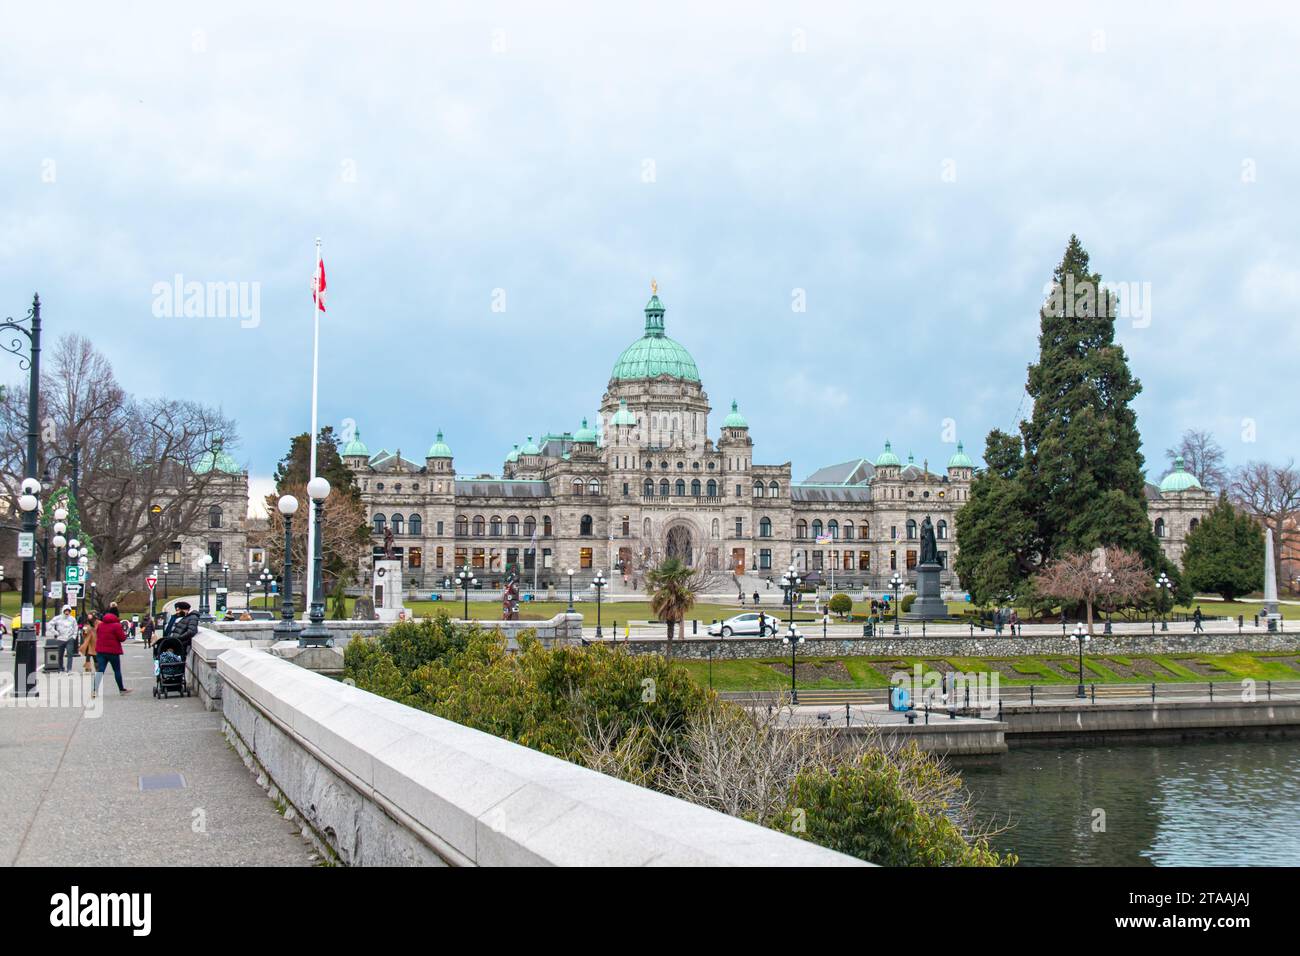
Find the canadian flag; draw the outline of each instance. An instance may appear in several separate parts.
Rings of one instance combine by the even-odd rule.
[[[318,310],[322,312],[326,311],[325,301],[326,287],[326,279],[323,260],[318,260],[317,270],[312,282],[312,294]]]

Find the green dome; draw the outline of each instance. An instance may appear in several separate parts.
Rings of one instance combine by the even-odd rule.
[[[959,441],[957,445],[957,452],[949,459],[947,468],[974,468],[974,463],[964,452],[963,443]]]
[[[194,468],[195,474],[206,474],[215,469],[221,472],[234,475],[241,474],[242,470],[238,464],[223,448],[223,440],[217,437],[214,441],[212,450],[201,455]]]
[[[611,420],[611,426],[635,426],[637,422],[635,416],[628,410],[626,399],[620,399],[618,411],[614,415]]]
[[[361,434],[358,428],[354,433],[354,437],[344,447],[342,453],[343,457],[356,456],[370,457],[366,446],[361,440]]]
[[[522,455],[531,455],[535,456],[541,454],[540,448],[534,443],[532,436],[528,436],[526,443],[519,453]]]
[[[426,456],[428,458],[453,458],[452,451],[444,441],[443,431],[439,430],[436,435],[435,443],[431,446]]]
[[[723,420],[723,427],[727,428],[748,429],[747,420],[738,412],[738,404],[734,399],[731,405],[731,413]]]
[[[633,343],[621,354],[612,371],[611,380],[631,380],[653,378],[662,375],[693,382],[699,382],[700,378],[696,364],[691,356],[683,346],[665,335],[663,317],[665,311],[656,293],[650,299],[645,310],[646,318],[644,336]]]
[[[595,444],[597,440],[597,436],[595,430],[588,427],[588,421],[584,416],[581,428],[575,433],[573,441],[579,443]]]
[[[1177,456],[1174,461],[1174,469],[1162,481],[1159,487],[1161,493],[1174,493],[1192,490],[1200,490],[1202,487],[1198,479],[1192,474],[1184,470],[1184,460],[1181,456]]]
[[[900,466],[900,461],[897,456],[892,452],[891,443],[887,440],[885,443],[884,450],[874,463],[876,467],[895,466]]]
[[[520,453],[519,445],[516,442],[513,446],[512,451],[507,455],[506,460],[508,462],[513,463],[518,461]]]

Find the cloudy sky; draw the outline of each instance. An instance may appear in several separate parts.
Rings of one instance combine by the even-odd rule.
[[[1105,279],[1124,284],[1134,305],[1118,333],[1145,388],[1137,407],[1150,472],[1163,473],[1164,450],[1187,427],[1212,429],[1233,463],[1296,455],[1295,368],[1300,345],[1300,123],[1300,17],[1282,4],[1072,4],[1067,15],[1027,5],[741,4],[344,4],[318,3],[58,7],[29,4],[7,12],[0,57],[0,315],[20,315],[38,289],[49,331],[90,335],[132,392],[185,395],[221,406],[241,424],[237,454],[260,484],[309,418],[313,239],[322,237],[330,290],[321,346],[321,423],[358,422],[366,444],[420,458],[441,427],[462,473],[497,472],[512,443],[593,417],[617,354],[641,333],[651,277],[658,278],[669,333],[693,352],[716,412],[739,399],[763,462],[792,461],[799,477],[828,462],[877,453],[887,437],[898,451],[943,464],[958,436],[976,453],[990,427],[1012,427],[1024,411],[1025,366],[1036,357],[1037,304],[1070,233],[1078,233]],[[177,275],[183,282],[240,283],[248,308],[223,315],[166,315]]]

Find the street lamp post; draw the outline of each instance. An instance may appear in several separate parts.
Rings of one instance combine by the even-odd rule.
[[[1161,631],[1168,631],[1167,613],[1166,609],[1168,601],[1168,597],[1171,592],[1172,582],[1164,571],[1162,571],[1155,583],[1158,590],[1159,600],[1159,609],[1161,613]]]
[[[322,532],[324,503],[331,490],[330,483],[324,477],[318,476],[308,481],[307,490],[312,501],[314,520],[314,537],[312,563],[312,590],[309,623],[301,632],[299,638],[299,646],[329,646],[332,642],[324,622],[324,611],[322,569]]]
[[[477,580],[472,573],[468,564],[465,564],[457,576],[457,582],[459,587],[463,588],[464,592],[464,620],[469,621],[468,604],[468,599],[470,588],[477,585]]]
[[[301,625],[296,619],[293,596],[292,537],[292,519],[299,506],[298,500],[289,494],[278,498],[277,508],[283,518],[284,526],[283,586],[281,618],[273,628],[277,640],[298,640]]]
[[[795,596],[801,581],[793,562],[788,568],[781,580],[781,585],[785,591],[788,608],[788,628],[787,633],[782,639],[782,643],[790,645],[791,653],[791,704],[797,704],[796,674],[795,670],[797,645],[803,642],[803,637],[796,631],[793,620],[793,613],[795,601]]]
[[[1070,637],[1077,643],[1078,657],[1078,682],[1076,694],[1077,699],[1086,699],[1084,683],[1083,656],[1084,646],[1090,639],[1082,622],[1078,622]]]
[[[209,623],[215,620],[209,605],[209,569],[214,559],[209,552],[200,559],[200,619],[200,623]]]
[[[600,641],[603,637],[601,623],[601,593],[603,589],[608,583],[607,579],[603,576],[603,572],[598,570],[592,582],[593,586],[596,590],[597,604],[597,622],[596,639]]]
[[[1115,580],[1113,575],[1108,569],[1099,573],[1098,578],[1098,588],[1099,594],[1104,594],[1108,593]],[[1110,612],[1109,601],[1106,610],[1105,608],[1106,617],[1103,634],[1109,635],[1113,633]]]
[[[269,608],[269,589],[274,577],[268,569],[264,567],[259,576],[258,580],[263,588],[264,594],[264,607]]]
[[[0,347],[19,357],[19,366],[29,371],[28,414],[24,478],[19,503],[23,516],[22,536],[24,541],[31,544],[29,555],[23,558],[20,628],[14,634],[15,679],[14,694],[25,696],[33,691],[36,680],[36,639],[34,624],[36,497],[40,492],[40,484],[36,481],[40,392],[41,321],[39,296],[34,294],[32,306],[25,318],[17,321],[7,317],[0,325],[0,330],[20,333],[27,338],[30,351],[22,349],[21,340],[16,337],[6,342],[0,339]]]
[[[890,580],[890,584],[894,593],[894,618],[893,635],[900,635],[899,616],[900,603],[899,600],[899,592],[903,582],[899,574],[895,572]]]
[[[569,598],[567,613],[575,613],[573,598],[573,578],[575,571],[570,567],[566,572],[568,578]]]

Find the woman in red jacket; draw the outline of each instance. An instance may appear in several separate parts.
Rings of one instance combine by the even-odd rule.
[[[110,610],[104,614],[97,627],[95,647],[96,657],[96,670],[93,680],[92,698],[96,696],[106,668],[111,664],[119,691],[124,695],[131,693],[123,684],[121,668],[122,643],[125,639],[125,634],[116,613]]]

